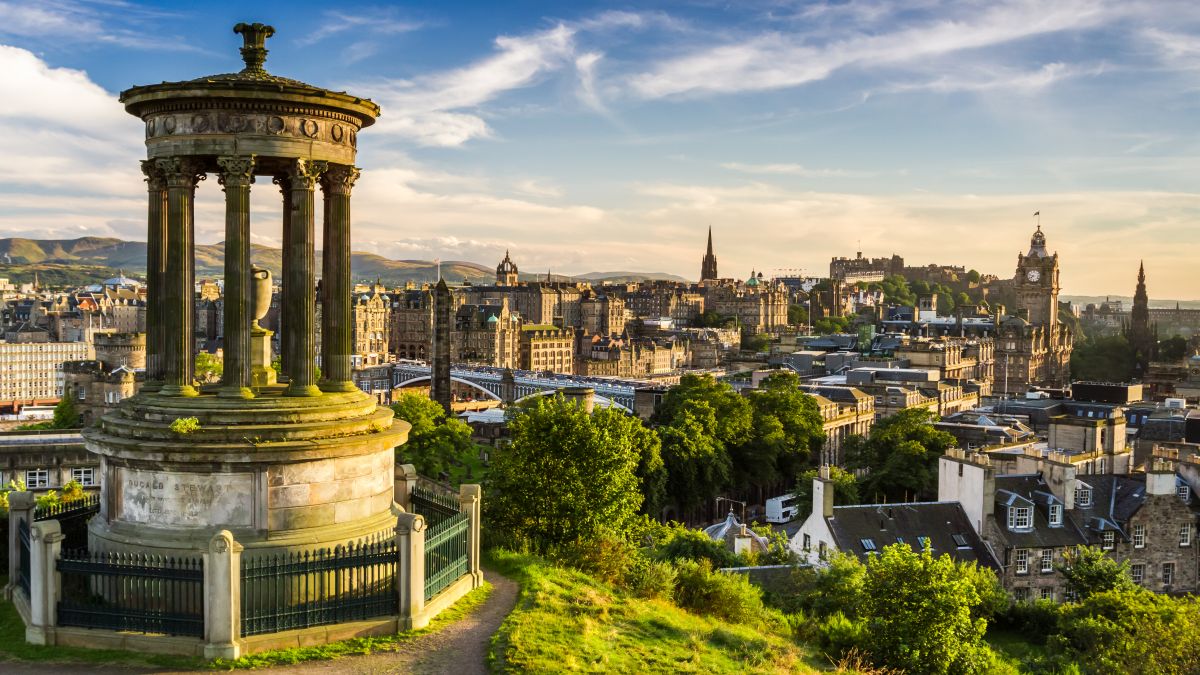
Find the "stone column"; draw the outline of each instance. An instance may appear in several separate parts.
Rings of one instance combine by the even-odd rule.
[[[254,156],[218,157],[217,162],[221,169],[219,181],[225,191],[226,205],[224,317],[224,359],[223,374],[219,395],[223,397],[246,398],[253,396],[250,389],[250,304],[252,300],[250,245],[250,186],[254,180]]]
[[[235,659],[241,656],[240,622],[241,618],[241,554],[244,547],[235,541],[231,532],[223,529],[211,538],[207,551],[203,553],[204,585],[204,621],[205,639],[204,656],[208,659]]]
[[[424,616],[424,558],[425,524],[423,516],[412,513],[403,513],[398,515],[395,531],[397,555],[398,555],[396,580],[399,599],[399,629],[410,630],[421,628],[428,624],[428,618]]]
[[[5,588],[5,599],[12,599],[14,590],[18,585],[20,547],[18,529],[18,523],[23,520],[28,524],[32,524],[35,510],[35,498],[33,493],[27,491],[9,492],[9,510],[8,519],[9,523],[8,538],[9,563],[8,568],[8,584]]]
[[[195,187],[204,177],[202,166],[197,159],[188,157],[172,157],[157,160],[158,166],[165,174],[167,186],[167,243],[165,263],[163,302],[160,316],[164,331],[163,356],[164,383],[161,390],[163,394],[178,396],[195,396],[194,374],[194,239],[193,206]]]
[[[354,391],[355,387],[351,377],[351,354],[353,350],[353,331],[354,321],[351,304],[351,245],[350,192],[360,173],[357,168],[345,165],[332,165],[322,178],[325,203],[325,217],[323,237],[321,348],[322,380],[320,387],[323,391],[336,392]]]
[[[296,159],[289,170],[291,188],[289,237],[285,244],[284,257],[291,264],[283,282],[287,289],[285,316],[290,315],[284,332],[286,369],[289,377],[287,396],[316,396],[321,394],[316,384],[315,361],[315,312],[314,191],[318,180],[327,167],[327,162],[301,159]]]
[[[288,336],[296,334],[288,324],[289,317],[287,313],[288,301],[288,287],[287,280],[292,267],[291,262],[286,254],[291,237],[291,182],[290,177],[287,173],[278,175],[273,178],[273,183],[279,186],[282,197],[282,253],[281,258],[279,312],[277,316],[277,322],[280,364],[279,375],[286,376],[288,365],[287,359],[289,350],[287,344]]]
[[[477,588],[482,585],[483,579],[480,554],[481,550],[481,486],[476,484],[465,484],[460,486],[459,498],[460,512],[468,514],[468,570],[472,577],[472,588]]]
[[[148,185],[146,322],[147,330],[146,355],[146,381],[143,386],[144,391],[159,391],[163,383],[163,369],[162,356],[164,349],[164,332],[162,306],[165,278],[165,263],[167,243],[167,188],[165,175],[154,160],[143,160],[140,164]]]
[[[55,519],[31,524],[30,543],[30,622],[26,629],[26,639],[29,643],[42,645],[53,644],[53,636],[56,619],[57,602],[60,594],[56,564],[60,551],[63,538],[59,522]]]

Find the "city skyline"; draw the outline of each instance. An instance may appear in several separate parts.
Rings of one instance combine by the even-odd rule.
[[[86,234],[144,239],[144,198],[137,164],[140,123],[121,109],[115,94],[133,83],[237,70],[236,40],[227,27],[237,20],[262,20],[277,26],[266,68],[276,74],[372,96],[384,109],[359,160],[365,175],[356,191],[354,248],[395,258],[499,260],[508,247],[520,252],[521,268],[570,273],[628,270],[697,277],[709,224],[723,277],[791,267],[822,275],[831,256],[899,254],[912,263],[956,264],[1004,277],[1011,274],[1041,211],[1050,249],[1062,255],[1065,294],[1128,293],[1144,258],[1152,296],[1200,299],[1200,283],[1189,270],[1188,228],[1200,213],[1200,198],[1188,178],[1200,169],[1191,119],[1200,64],[1199,9],[1184,3],[923,3],[916,9],[894,3],[761,3],[730,10],[676,2],[638,10],[596,4],[525,6],[493,18],[488,5],[361,7],[331,10],[304,3],[260,3],[254,17],[228,2],[191,14],[149,3],[0,2],[0,60],[5,66],[0,126],[10,161],[0,171],[0,229],[8,236],[67,238]],[[255,235],[261,243],[278,244],[278,193],[261,179],[253,193]],[[197,238],[204,243],[221,239],[222,205],[217,186],[203,183],[198,195]]]

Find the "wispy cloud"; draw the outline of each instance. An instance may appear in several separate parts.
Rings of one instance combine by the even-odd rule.
[[[693,49],[687,54],[665,60],[630,78],[631,89],[643,98],[658,98],[692,94],[712,94],[769,90],[797,86],[826,79],[836,71],[849,67],[910,66],[935,57],[1000,45],[1040,35],[1069,30],[1084,30],[1110,23],[1133,12],[1130,5],[1100,0],[1065,0],[1048,4],[1031,0],[1013,0],[993,4],[985,10],[970,4],[946,18],[932,19],[870,34],[845,30],[824,41],[811,35],[777,32],[760,32],[743,39]]]
[[[386,39],[418,30],[425,26],[424,22],[398,18],[397,13],[393,8],[362,8],[352,12],[337,10],[324,11],[321,26],[311,33],[296,40],[297,45],[310,46],[334,37],[352,37],[351,41],[342,54],[346,63],[356,63],[376,53]]]
[[[736,162],[721,163],[722,168],[744,173],[757,174],[789,175],[813,178],[859,178],[876,176],[879,172],[823,168],[811,168],[800,164],[790,163],[751,164]]]
[[[176,16],[171,13],[142,7],[117,0],[113,2],[62,0],[0,0],[0,35],[55,46],[66,44],[75,45],[93,43],[108,44],[135,49],[169,51],[201,51],[181,36],[163,32],[160,24],[152,31],[144,30],[148,24],[156,20]]]

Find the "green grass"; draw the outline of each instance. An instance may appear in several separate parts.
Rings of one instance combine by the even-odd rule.
[[[800,672],[814,672],[804,661],[806,653],[787,636],[690,613],[667,601],[639,599],[576,571],[556,567],[534,556],[493,549],[486,556],[494,568],[522,584],[516,606],[493,638],[489,662],[494,671],[542,673],[572,672],[679,673],[687,672],[720,674]]]
[[[464,618],[483,604],[491,593],[493,586],[485,582],[483,586],[469,593],[433,619],[427,627],[394,635],[358,638],[317,646],[268,651],[250,655],[234,660],[218,660],[211,662],[210,667],[224,670],[261,668],[294,664],[307,661],[336,659],[341,657],[395,651],[408,642],[418,637],[436,632],[451,624]]]
[[[3,661],[16,661],[88,664],[160,668],[181,670],[205,667],[205,660],[196,657],[144,654],[119,650],[97,650],[77,647],[32,645],[25,642],[25,626],[14,605],[9,602],[0,602],[0,671],[4,670]]]

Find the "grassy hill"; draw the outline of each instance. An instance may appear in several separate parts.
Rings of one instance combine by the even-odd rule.
[[[491,564],[522,584],[517,605],[493,638],[491,660],[494,671],[541,673],[580,672],[639,673],[656,672],[717,674],[815,672],[812,658],[789,637],[761,628],[693,614],[665,601],[640,599],[577,571],[556,567],[536,557],[497,550],[489,552]]]

